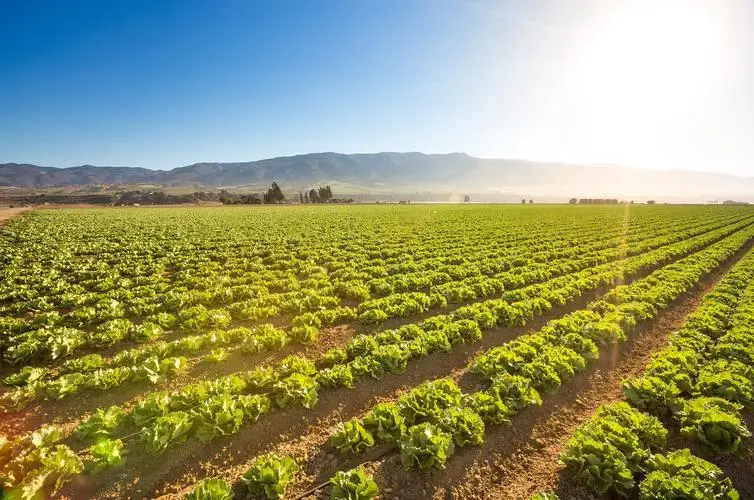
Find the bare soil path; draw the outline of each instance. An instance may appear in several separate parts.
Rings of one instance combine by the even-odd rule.
[[[12,208],[6,207],[0,207],[0,228],[8,220],[12,218],[20,215],[32,209],[29,207],[16,207]]]

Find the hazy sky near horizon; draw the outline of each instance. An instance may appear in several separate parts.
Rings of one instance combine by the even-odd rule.
[[[359,0],[319,1],[169,0],[53,1],[0,1],[0,162],[22,162],[53,166],[89,164],[171,168],[204,161],[249,161],[268,157],[323,151],[351,152],[414,151],[437,153],[460,151],[476,156],[571,162],[617,163],[649,168],[709,170],[754,176],[754,3],[743,0]]]

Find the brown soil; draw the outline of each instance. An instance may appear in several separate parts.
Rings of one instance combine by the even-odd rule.
[[[4,207],[0,207],[0,227],[8,220],[13,217],[19,216],[25,212],[32,209],[28,207],[16,207],[12,208]]]

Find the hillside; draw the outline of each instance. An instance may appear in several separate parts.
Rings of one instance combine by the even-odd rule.
[[[614,165],[576,165],[503,159],[482,159],[463,154],[383,153],[365,154],[313,153],[309,154],[237,163],[199,163],[170,170],[153,170],[135,167],[99,167],[88,165],[66,168],[44,167],[27,164],[0,164],[0,186],[33,189],[102,186],[109,188],[147,185],[165,188],[208,189],[212,188],[259,189],[276,180],[287,190],[299,190],[323,183],[335,184],[341,192],[364,193],[369,192],[414,193],[420,191],[447,192],[471,192],[487,195],[519,193],[543,197],[587,196],[592,197],[664,197],[676,200],[703,201],[710,199],[736,198],[754,201],[754,179],[714,173],[677,171],[659,172]]]

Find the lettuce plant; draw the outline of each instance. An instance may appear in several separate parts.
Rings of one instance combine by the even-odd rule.
[[[401,461],[406,469],[416,468],[423,470],[444,468],[447,461],[454,452],[453,439],[451,435],[443,431],[437,426],[427,422],[410,427],[407,433],[399,441]]]
[[[343,453],[349,452],[355,454],[360,454],[375,444],[374,438],[371,433],[367,430],[358,419],[353,419],[340,425],[330,439],[329,442],[332,447]]]
[[[395,443],[406,432],[406,419],[402,414],[400,409],[396,403],[379,403],[373,407],[371,411],[363,418],[363,426],[381,441],[389,443]]]
[[[366,474],[363,465],[348,471],[338,471],[330,480],[332,487],[330,495],[330,500],[370,500],[376,496],[379,491],[377,485],[373,479]]]
[[[192,492],[188,493],[184,498],[188,500],[231,500],[234,496],[230,485],[223,479],[218,477],[216,478],[209,478],[199,481]]]
[[[275,499],[283,497],[289,484],[294,481],[299,471],[299,467],[293,459],[287,456],[280,456],[274,453],[270,453],[259,457],[253,462],[249,470],[243,475],[242,480],[246,484],[249,494],[263,497],[269,499]]]
[[[648,462],[648,468],[649,472],[640,485],[640,498],[648,500],[662,500],[670,498],[683,498],[704,500],[708,499],[717,500],[738,500],[739,496],[729,480],[717,466],[692,455],[688,449],[682,449],[665,455],[661,454],[654,455]]]

